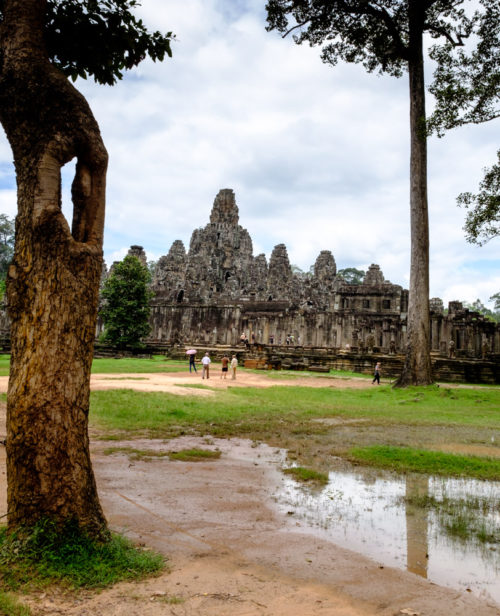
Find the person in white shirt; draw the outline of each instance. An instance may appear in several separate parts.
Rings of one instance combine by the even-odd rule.
[[[232,375],[231,379],[232,378],[233,380],[236,379],[236,369],[238,365],[238,361],[235,354],[234,356],[233,354],[232,359],[230,365]]]
[[[204,379],[206,373],[206,377],[208,380],[209,376],[209,366],[211,362],[208,351],[204,356],[201,361],[202,363],[202,378]]]

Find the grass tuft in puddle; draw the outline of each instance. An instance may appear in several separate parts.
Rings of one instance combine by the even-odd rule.
[[[221,451],[208,450],[193,448],[192,449],[180,450],[182,451],[169,452],[168,455],[171,460],[182,461],[188,461],[192,462],[203,461],[210,459],[218,459],[221,455]]]
[[[404,498],[405,503],[420,508],[434,511],[439,525],[443,532],[448,536],[463,543],[470,541],[494,545],[500,543],[500,527],[497,522],[500,511],[500,500],[492,498],[473,496],[468,496],[464,498],[455,498],[444,495],[440,498],[432,495],[421,495],[419,496],[408,496]]]
[[[152,460],[154,458],[161,458],[170,456],[168,452],[162,452],[150,450],[146,450],[138,449],[130,447],[109,447],[104,450],[104,455],[112,455],[118,453],[128,455],[129,459],[135,461],[141,460],[148,461]]]
[[[307,482],[324,485],[328,483],[328,474],[320,472],[304,467],[298,466],[282,469],[284,474],[292,475],[298,481]]]

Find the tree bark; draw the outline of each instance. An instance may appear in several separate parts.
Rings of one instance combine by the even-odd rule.
[[[427,186],[427,153],[424,70],[423,49],[423,38],[425,11],[420,0],[409,0],[408,6],[409,28],[409,72],[411,144],[410,177],[411,245],[411,258],[409,300],[407,322],[407,342],[406,355],[402,373],[395,385],[401,387],[412,385],[429,385],[432,381],[430,353],[429,269],[429,236]]]
[[[0,35],[0,118],[13,151],[18,189],[18,209],[14,258],[7,277],[7,297],[11,326],[12,353],[7,407],[8,528],[30,527],[43,518],[49,518],[61,525],[70,519],[94,537],[105,537],[107,526],[99,501],[89,453],[88,424],[90,377],[102,260],[107,155],[97,124],[85,99],[48,60],[43,41],[45,0],[5,0]],[[72,185],[73,217],[71,230],[61,211],[60,168],[75,156],[77,160],[75,177]]]

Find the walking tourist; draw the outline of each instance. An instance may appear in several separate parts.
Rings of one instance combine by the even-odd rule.
[[[204,379],[206,373],[206,378],[209,379],[209,366],[211,362],[208,351],[201,360],[203,365],[202,374],[202,379]]]
[[[380,372],[381,366],[380,362],[377,362],[375,368],[374,373],[374,377],[372,381],[372,383],[373,385],[376,381],[379,386],[380,384]]]
[[[233,354],[232,359],[230,364],[232,376],[231,378],[234,379],[232,380],[236,379],[236,370],[238,365],[238,361],[235,354],[234,356]]]
[[[225,380],[228,372],[229,358],[229,357],[225,354],[221,361],[222,366],[221,379],[224,378]]]

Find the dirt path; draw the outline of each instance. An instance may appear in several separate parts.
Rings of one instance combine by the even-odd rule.
[[[147,440],[113,443],[114,446],[159,450],[179,449],[196,444],[222,450],[221,459],[202,463],[175,462],[163,457],[148,461],[132,461],[124,454],[104,455],[105,442],[92,442],[92,458],[102,504],[112,528],[124,532],[133,539],[159,550],[169,557],[170,572],[144,582],[120,584],[99,594],[88,593],[77,597],[45,594],[29,599],[33,614],[67,614],[71,616],[254,616],[309,616],[324,614],[330,616],[353,616],[415,614],[422,616],[499,616],[500,609],[470,595],[438,586],[412,574],[387,567],[311,535],[291,517],[278,512],[273,499],[283,478],[278,469],[285,452],[238,439],[220,440],[185,437],[174,441]],[[93,387],[133,387],[153,391],[174,387],[177,394],[206,395],[206,390],[178,387],[179,383],[193,382],[186,374],[162,375],[132,375],[93,378]],[[6,511],[4,449],[0,446],[0,516]],[[5,408],[0,410],[0,440],[5,436]],[[218,379],[210,379],[210,386],[227,386]],[[251,374],[256,386],[267,386],[259,382],[260,376]]]
[[[201,377],[201,369],[198,373],[180,372],[176,373],[130,374],[95,374],[91,376],[91,390],[102,390],[122,388],[143,391],[158,391],[172,393],[179,395],[197,395],[208,396],[212,395],[211,389],[225,389],[229,387],[256,387],[263,388],[275,386],[299,386],[343,388],[341,387],[363,388],[371,386],[371,380],[362,377],[349,379],[323,376],[313,377],[290,376],[281,378],[275,376],[271,376],[266,372],[258,373],[238,371],[236,380],[232,380],[229,375],[225,380],[220,378],[220,366],[216,364],[211,371],[211,376],[208,380]],[[0,375],[0,393],[7,392],[8,377]],[[203,385],[209,389],[186,387],[188,385]]]

